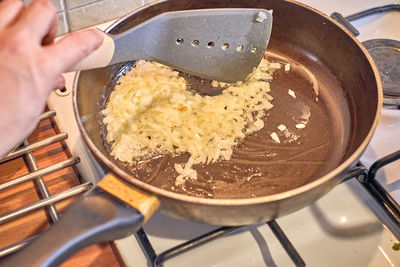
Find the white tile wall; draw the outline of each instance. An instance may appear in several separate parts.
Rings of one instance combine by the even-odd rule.
[[[49,0],[54,4],[58,11],[58,23],[59,23],[57,35],[61,35],[70,31],[73,31],[103,23],[110,20],[118,18],[143,5],[152,1],[138,0]],[[33,0],[24,0],[26,5],[30,4]]]

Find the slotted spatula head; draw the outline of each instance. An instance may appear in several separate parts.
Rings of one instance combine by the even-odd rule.
[[[272,12],[264,9],[200,9],[165,13],[155,17],[127,31],[117,35],[111,35],[115,43],[115,51],[110,64],[131,60],[145,59],[159,62],[184,72],[205,78],[228,82],[234,82],[245,79],[260,62],[266,50],[270,38],[272,25]]]

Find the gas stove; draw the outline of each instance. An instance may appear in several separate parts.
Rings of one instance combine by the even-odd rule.
[[[296,212],[265,224],[253,225],[240,228],[220,228],[213,226],[188,222],[173,218],[157,212],[138,234],[115,242],[123,259],[128,266],[150,266],[154,265],[175,266],[301,266],[305,264],[309,266],[400,266],[400,252],[392,248],[400,239],[400,225],[392,220],[379,204],[356,178],[352,178],[334,188],[331,192],[311,205]],[[67,143],[73,155],[80,157],[81,161],[77,166],[81,175],[85,180],[96,183],[104,173],[90,154],[79,133],[72,109],[72,89],[74,73],[66,73],[66,90],[57,90],[49,97],[48,106],[57,112],[55,119],[60,129],[68,133]],[[400,131],[400,111],[397,107],[385,106],[382,111],[380,122],[371,142],[361,159],[361,163],[369,167],[377,160],[400,149],[400,140],[397,135]],[[373,15],[351,22],[360,32],[359,41],[381,38],[391,39],[400,41],[400,12],[391,12]],[[352,0],[327,1],[305,0],[302,2],[328,14],[338,12],[346,16],[374,7],[393,3],[392,1]],[[377,172],[376,179],[398,204],[400,202],[400,161],[395,161]],[[98,26],[103,29],[111,23]]]

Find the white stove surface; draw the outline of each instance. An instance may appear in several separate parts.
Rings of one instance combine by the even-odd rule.
[[[391,246],[400,239],[400,230],[389,221],[374,201],[359,183],[353,179],[336,187],[329,193],[313,204],[287,216],[276,220],[308,266],[400,266],[400,251],[394,251]],[[166,261],[164,266],[295,266],[267,225],[250,225],[239,231],[216,240],[170,260]],[[67,92],[63,94],[55,92],[50,97],[48,103],[50,108],[57,111],[56,121],[61,130],[69,134],[67,141],[72,153],[80,157],[82,161],[78,166],[80,173],[85,179],[95,182],[101,177],[102,171],[97,168],[81,138],[73,115],[71,93],[74,73],[65,74]],[[149,220],[144,228],[156,252],[160,253],[176,245],[216,228],[216,227],[184,221],[157,213]],[[400,110],[383,109],[379,125],[373,138],[362,158],[362,162],[368,166],[381,157],[400,149]],[[359,39],[362,41],[374,38],[387,38],[400,40],[400,11],[372,16],[353,23],[361,32]],[[371,7],[396,3],[392,1],[348,0],[331,1],[305,0],[303,2],[328,14],[337,11],[346,16]],[[131,236],[116,242],[122,256],[128,266],[149,266],[135,238]],[[378,173],[378,179],[399,203],[400,201],[400,161],[389,165]],[[104,28],[109,24],[104,24],[99,27]]]

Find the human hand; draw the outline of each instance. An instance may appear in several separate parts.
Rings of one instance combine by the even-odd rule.
[[[53,89],[63,87],[65,82],[61,74],[70,69],[102,44],[103,36],[99,31],[94,29],[71,33],[66,36],[56,43],[53,42],[57,31],[57,20],[55,7],[47,0],[35,0],[26,8],[21,0],[2,0],[0,4],[0,156],[8,152],[19,143],[34,130],[44,109],[47,97]]]

